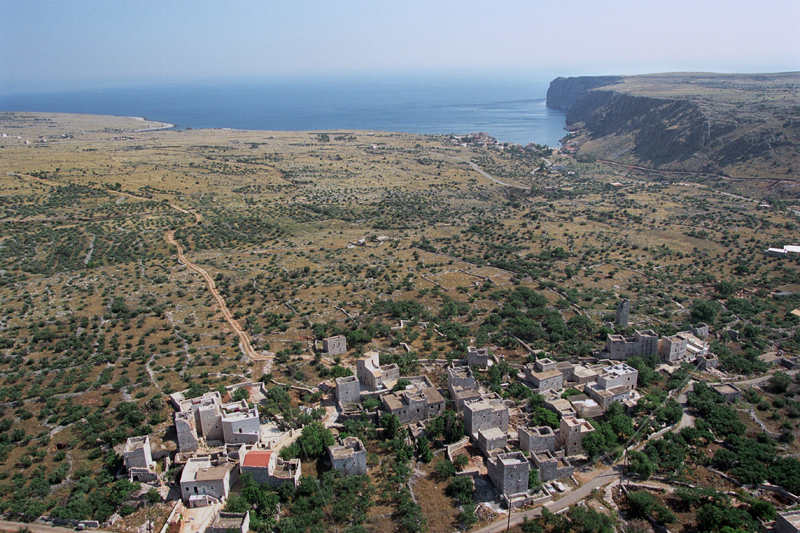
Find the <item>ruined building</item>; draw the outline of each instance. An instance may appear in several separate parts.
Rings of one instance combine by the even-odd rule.
[[[628,327],[629,316],[630,308],[630,303],[628,299],[622,299],[619,304],[616,311],[615,318],[615,325],[624,328]]]
[[[548,426],[540,426],[529,428],[521,426],[518,429],[520,449],[531,454],[546,451],[554,452],[556,448],[556,436],[553,430]]]
[[[128,437],[123,455],[126,469],[128,473],[130,481],[141,482],[154,481],[157,477],[155,471],[155,465],[152,458],[149,436]]]
[[[356,437],[347,437],[337,445],[328,446],[327,450],[328,456],[332,465],[333,469],[338,470],[344,475],[366,475],[367,471],[367,452],[361,440]]]
[[[322,339],[323,349],[327,356],[332,356],[344,354],[347,352],[346,338],[342,335],[338,335]]]
[[[612,334],[608,335],[604,355],[613,360],[625,360],[632,356],[639,355],[644,355],[657,354],[658,348],[658,336],[654,331],[650,330],[638,331],[637,329],[632,337],[625,337],[621,335]]]
[[[388,393],[382,396],[382,410],[397,415],[402,425],[426,420],[432,417],[438,416],[445,410],[445,399],[425,376],[411,379],[416,380],[404,390]]]
[[[467,358],[467,363],[470,367],[475,366],[482,368],[488,367],[491,359],[487,348],[483,348],[479,349],[475,347],[471,346],[467,348],[466,360]]]

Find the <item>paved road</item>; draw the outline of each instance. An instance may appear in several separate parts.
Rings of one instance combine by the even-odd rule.
[[[492,181],[501,185],[512,188],[515,188],[523,190],[529,190],[530,187],[515,185],[504,182],[492,176],[479,167],[478,165],[470,161],[452,156],[441,154],[433,152],[444,157],[466,163],[470,165],[473,169],[483,176]]]
[[[592,479],[580,487],[556,501],[545,504],[544,507],[554,513],[571,506],[588,497],[593,490],[601,488],[613,482],[619,478],[623,469],[623,465],[617,464],[603,470]],[[534,509],[512,515],[510,522],[512,526],[522,524],[525,518],[531,519],[542,515],[542,507],[538,507]],[[502,518],[483,528],[477,530],[472,533],[494,533],[506,530],[508,522],[507,518]]]

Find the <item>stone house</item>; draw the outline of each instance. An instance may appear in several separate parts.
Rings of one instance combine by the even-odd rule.
[[[538,359],[535,363],[524,366],[525,380],[531,387],[535,391],[541,393],[550,390],[560,390],[563,386],[563,373],[556,368],[557,364],[554,360],[546,359]]]
[[[142,436],[128,438],[123,455],[126,469],[139,468],[150,469],[153,465],[149,436]]]
[[[504,432],[508,432],[508,417],[509,411],[499,396],[493,393],[486,395],[480,399],[469,401],[465,403],[463,412],[465,432],[472,440],[477,441],[479,430],[494,428],[498,428]]]
[[[650,330],[638,331],[637,329],[632,337],[625,337],[621,335],[610,334],[607,338],[605,353],[609,359],[616,360],[625,360],[634,355],[644,355],[657,354],[658,348],[658,336],[654,331]]]
[[[800,510],[780,512],[776,516],[774,529],[779,533],[800,533]]]
[[[338,470],[344,475],[367,475],[367,452],[362,442],[356,437],[347,437],[337,445],[332,445],[327,448],[328,456],[334,470]]]
[[[545,408],[556,413],[561,417],[568,416],[576,416],[576,411],[572,405],[568,400],[560,398],[556,393],[551,396],[545,396]]]
[[[556,368],[562,372],[564,381],[571,385],[575,384],[580,385],[596,380],[598,373],[584,365],[574,364],[565,361],[558,363]]]
[[[696,362],[698,369],[706,371],[713,368],[717,368],[719,363],[718,357],[714,354],[709,352],[703,355],[698,355]]]
[[[408,389],[386,394],[382,398],[382,410],[397,415],[402,425],[422,421],[439,415],[445,410],[445,399],[431,383],[427,380],[427,386],[418,387],[411,385]]]
[[[698,356],[708,354],[708,343],[699,338],[692,333],[684,331],[676,334],[672,336],[663,338],[659,341],[658,354],[662,361],[668,364],[683,361],[695,361]]]
[[[578,418],[571,416],[566,416],[561,419],[558,437],[558,443],[567,456],[583,454],[582,441],[585,435],[595,431],[594,427],[584,419]]]
[[[279,487],[286,483],[290,483],[295,489],[299,485],[299,481],[301,474],[301,464],[299,459],[292,459],[288,461],[284,461],[278,457],[278,452],[274,451],[258,450],[252,450],[246,454],[240,466],[242,474],[250,474],[253,480],[261,484],[265,484],[275,488]]]
[[[450,398],[454,403],[457,412],[461,412],[466,401],[472,400],[480,398],[480,394],[477,388],[477,384],[474,378],[473,372],[469,366],[455,366],[447,369],[447,382]]]
[[[512,453],[499,454],[488,459],[486,463],[489,476],[492,482],[502,495],[508,498],[518,494],[527,493],[530,467],[530,463],[522,452],[510,452]]]
[[[218,390],[196,398],[185,400],[180,392],[170,397],[180,410],[174,416],[179,451],[183,453],[197,450],[201,437],[208,446],[224,444],[256,444],[260,439],[260,421],[256,406],[250,408],[245,400],[223,404]]]
[[[353,376],[342,377],[336,378],[336,397],[338,405],[343,408],[348,405],[360,403],[360,385],[357,377]]]
[[[534,466],[538,469],[539,479],[542,483],[569,476],[573,474],[574,468],[567,459],[563,457],[563,452],[554,453],[553,451],[547,450],[535,453],[531,453],[531,460]]]
[[[495,450],[503,450],[507,444],[507,433],[497,427],[478,430],[477,447],[487,457],[492,455]]]
[[[205,533],[249,533],[250,517],[249,512],[241,513],[235,513],[220,511],[210,526],[206,528]]]
[[[491,359],[487,348],[483,348],[479,349],[470,345],[467,349],[466,357],[467,363],[470,367],[475,366],[482,368],[488,367]]]
[[[520,449],[525,452],[532,454],[545,451],[549,451],[554,452],[556,445],[556,436],[552,429],[548,426],[540,426],[529,428],[521,426],[518,430]]]
[[[338,336],[327,337],[322,340],[323,350],[327,356],[334,356],[344,354],[347,352],[346,338],[342,335],[336,335]]]
[[[734,403],[741,399],[742,394],[742,390],[738,387],[732,383],[715,383],[710,385],[711,388],[720,394],[725,398],[728,403]]]
[[[371,391],[391,389],[399,379],[399,368],[396,364],[380,365],[378,352],[367,352],[365,355],[357,360],[357,370],[356,375],[361,386]]]
[[[238,477],[235,465],[226,461],[218,464],[213,464],[209,457],[197,457],[189,459],[183,469],[180,481],[180,488],[183,501],[191,507],[207,505],[209,499],[222,502],[229,494],[231,485],[235,482]]]
[[[658,347],[658,354],[661,360],[667,364],[685,360],[686,358],[686,349],[688,341],[679,334],[676,335],[665,337],[659,340]]]
[[[152,457],[149,436],[128,438],[125,447],[123,454],[126,469],[128,472],[130,481],[141,482],[147,482],[155,480],[157,478]]]
[[[597,382],[588,384],[584,386],[584,392],[593,400],[599,404],[605,411],[614,402],[624,402],[630,398],[630,392],[636,388],[638,377],[638,371],[626,364],[623,363],[604,368],[598,377]]]

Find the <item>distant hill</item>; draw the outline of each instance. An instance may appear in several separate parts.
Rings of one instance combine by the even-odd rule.
[[[800,178],[800,72],[772,74],[735,74],[675,73],[648,75],[557,78],[551,82],[547,95],[547,106],[567,110],[567,128],[577,133],[574,141],[579,153],[617,162],[667,170],[687,170],[746,177],[794,180]]]

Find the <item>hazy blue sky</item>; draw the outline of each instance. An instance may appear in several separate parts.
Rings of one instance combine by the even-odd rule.
[[[336,1],[286,0],[274,1],[128,0],[0,0],[0,88],[1,92],[127,84],[160,80],[214,79],[238,77],[257,78],[375,72],[384,73],[423,71],[513,71],[535,75],[626,74],[673,71],[763,72],[800,70],[800,0],[568,0],[544,2],[531,0],[487,1],[457,0]]]

